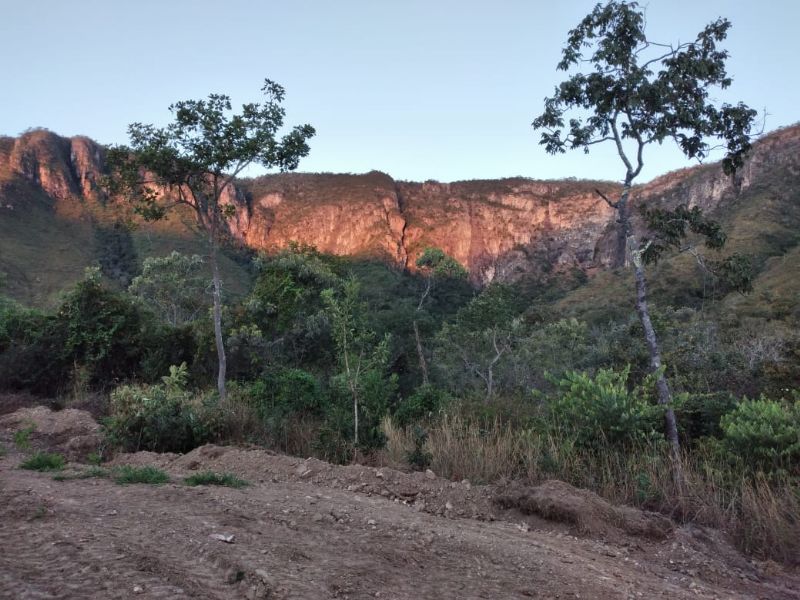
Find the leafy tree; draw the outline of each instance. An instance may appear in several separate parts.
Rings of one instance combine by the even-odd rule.
[[[163,257],[149,257],[144,260],[141,274],[133,279],[128,291],[139,298],[155,312],[157,316],[174,327],[193,321],[208,304],[204,299],[208,283],[202,273],[203,259],[198,255],[187,256],[175,251],[168,255]]]
[[[386,334],[382,339],[378,339],[375,333],[366,326],[364,315],[364,307],[359,299],[359,285],[357,280],[352,278],[345,282],[341,292],[331,289],[323,290],[322,296],[331,324],[331,328],[341,372],[333,380],[334,387],[343,384],[352,402],[353,428],[353,440],[356,447],[360,444],[360,413],[365,407],[370,413],[370,425],[376,425],[386,407],[380,405],[386,403],[369,401],[375,399],[384,400],[387,395],[386,391],[394,388],[394,379],[387,382],[384,374],[387,368],[390,336]]]
[[[587,153],[594,144],[613,143],[625,168],[623,187],[616,201],[600,194],[616,212],[619,226],[615,261],[618,266],[632,262],[636,286],[636,307],[648,346],[652,372],[658,373],[656,385],[659,402],[667,407],[665,415],[667,433],[679,473],[679,438],[674,413],[670,406],[671,393],[661,365],[661,353],[648,308],[645,265],[657,247],[637,238],[632,228],[630,199],[632,184],[644,167],[644,151],[649,146],[673,139],[687,158],[700,160],[708,156],[714,142],[721,140],[727,150],[723,163],[724,172],[731,175],[742,165],[750,144],[750,134],[756,112],[743,104],[714,104],[709,97],[710,89],[730,87],[731,81],[724,66],[729,53],[717,47],[726,37],[731,22],[721,17],[708,25],[692,41],[673,45],[656,42],[646,37],[644,14],[636,2],[610,0],[598,5],[571,31],[558,68],[565,71],[586,67],[587,71],[576,72],[556,88],[553,96],[545,99],[545,111],[532,122],[535,129],[542,129],[541,142],[549,153],[562,153],[569,149],[582,149]],[[719,238],[712,235],[707,238],[712,246],[719,243]]]
[[[415,264],[424,278],[425,286],[422,292],[416,310],[417,314],[422,311],[426,300],[439,279],[466,279],[468,273],[462,265],[439,248],[427,247],[417,260]],[[428,369],[419,329],[418,319],[416,318],[412,321],[421,372],[423,376],[423,386],[429,386]]]
[[[517,317],[518,311],[514,304],[513,291],[510,287],[492,284],[466,306],[460,310],[453,321],[444,325],[437,336],[437,364],[445,376],[450,390],[457,381],[459,373],[466,377],[463,387],[471,387],[477,383],[479,389],[483,390],[485,400],[490,402],[497,390],[497,373],[502,364],[514,350],[524,332],[522,320]]]
[[[110,167],[109,190],[113,193],[124,193],[134,204],[136,211],[147,220],[161,220],[173,207],[186,206],[193,211],[197,224],[208,237],[213,284],[213,314],[218,365],[217,384],[220,398],[225,399],[226,362],[221,323],[222,285],[217,256],[221,237],[225,230],[225,219],[235,211],[233,205],[223,203],[226,192],[230,194],[234,179],[247,166],[253,164],[284,170],[295,170],[300,158],[309,153],[307,141],[315,132],[311,125],[300,125],[279,139],[277,134],[283,125],[285,109],[281,106],[285,93],[281,86],[267,79],[262,90],[266,99],[263,104],[251,103],[243,104],[240,114],[231,114],[232,106],[229,96],[211,93],[206,100],[185,100],[170,106],[175,121],[163,128],[137,123],[130,124],[128,131],[132,145],[110,148],[108,158]]]
[[[128,378],[138,370],[145,345],[144,340],[145,328],[137,307],[127,296],[102,286],[99,268],[87,268],[85,279],[77,284],[67,295],[58,310],[56,318],[65,335],[61,352],[61,361],[87,369],[88,375],[94,383],[108,383]]]

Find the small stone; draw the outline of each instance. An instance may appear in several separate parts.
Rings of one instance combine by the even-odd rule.
[[[445,509],[449,511],[453,509],[453,505],[452,503],[448,501],[445,505]]]
[[[425,472],[425,477],[430,480],[432,480],[436,478],[436,476],[434,472],[430,469],[427,469]]]
[[[376,521],[373,519],[368,519],[367,521],[367,525],[373,526],[376,525]]]
[[[133,593],[137,594],[141,594],[145,592],[144,591],[143,587],[137,585],[133,587]]]
[[[313,521],[316,522],[320,522],[324,520],[324,516],[320,513],[315,513],[312,518]]]
[[[221,534],[210,534],[209,538],[224,542],[224,543],[233,544],[235,536],[233,534],[229,535]]]

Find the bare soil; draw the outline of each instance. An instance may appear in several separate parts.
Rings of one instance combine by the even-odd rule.
[[[162,486],[120,485],[103,478],[54,480],[51,474],[18,469],[26,454],[13,447],[13,432],[34,417],[28,411],[24,418],[0,419],[0,441],[7,452],[0,462],[0,598],[264,598],[351,599],[548,598],[566,599],[705,598],[800,599],[800,574],[773,563],[757,562],[741,556],[718,531],[672,524],[662,516],[610,505],[593,494],[555,481],[536,486],[480,486],[444,480],[431,473],[407,473],[387,468],[343,466],[273,454],[262,449],[205,446],[183,456],[142,452],[117,456],[113,464],[153,465],[168,471],[173,481]],[[63,419],[75,425],[77,436],[95,434],[84,416],[64,412],[34,415],[58,433],[46,434],[44,426],[32,436],[34,448],[65,448]],[[206,470],[234,473],[252,484],[245,488],[189,487],[181,482],[186,475]],[[66,474],[84,471],[87,466],[71,462]]]

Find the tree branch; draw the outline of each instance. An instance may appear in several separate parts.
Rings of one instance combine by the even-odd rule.
[[[614,202],[612,201],[602,192],[599,189],[595,188],[595,193],[599,195],[612,209],[617,209],[618,207],[618,202]]]

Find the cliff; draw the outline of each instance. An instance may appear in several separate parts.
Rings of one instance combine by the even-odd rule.
[[[467,267],[475,284],[514,279],[525,273],[576,268],[591,271],[609,265],[614,233],[613,212],[595,192],[597,188],[610,195],[619,189],[615,183],[573,180],[541,181],[520,178],[445,183],[396,181],[384,173],[374,171],[363,175],[287,173],[240,181],[223,200],[237,209],[229,222],[231,236],[252,249],[272,251],[293,241],[316,246],[320,251],[340,255],[379,257],[403,267],[413,268],[414,261],[426,246],[438,246]],[[108,202],[97,185],[104,172],[104,148],[86,137],[65,138],[40,129],[15,138],[0,138],[0,220],[11,211],[25,211],[33,190],[43,194],[54,213],[82,217]],[[735,180],[725,176],[718,164],[702,165],[668,174],[635,189],[634,201],[672,204],[687,202],[712,213],[723,209],[752,188],[766,185],[775,178],[796,182],[800,171],[800,127],[796,126],[766,135],[756,146],[746,166]]]

